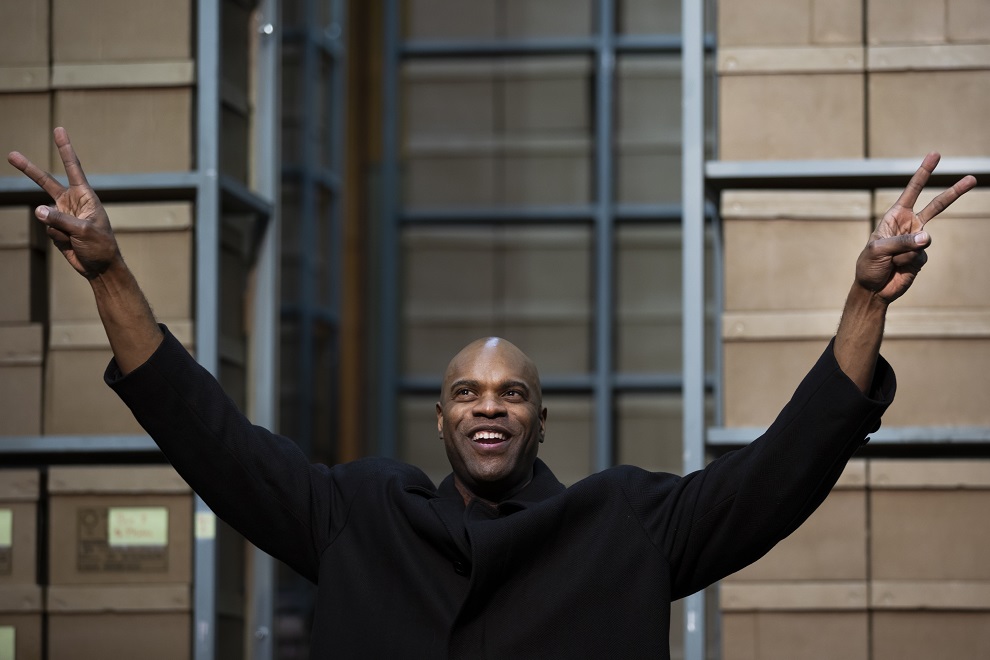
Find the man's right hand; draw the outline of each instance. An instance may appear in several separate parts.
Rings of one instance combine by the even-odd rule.
[[[34,181],[51,196],[55,203],[54,207],[40,206],[34,213],[48,227],[45,231],[73,268],[88,279],[93,290],[97,308],[119,368],[126,374],[146,361],[161,343],[163,336],[150,307],[132,273],[123,261],[105,209],[88,182],[64,128],[56,128],[53,134],[68,178],[69,188],[65,187],[18,152],[11,152],[8,157],[10,163]]]
[[[99,276],[122,259],[106,212],[98,197],[88,182],[79,160],[64,128],[55,128],[54,139],[68,178],[69,188],[64,187],[50,174],[42,170],[16,150],[8,155],[8,161],[31,179],[50,195],[54,202],[54,207],[40,206],[35,211],[35,216],[47,226],[46,233],[75,270],[90,280]]]

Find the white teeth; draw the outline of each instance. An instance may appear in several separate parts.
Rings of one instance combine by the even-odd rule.
[[[489,431],[478,431],[473,435],[473,439],[477,441],[480,440],[496,440],[500,441],[505,440],[505,434],[499,432]]]

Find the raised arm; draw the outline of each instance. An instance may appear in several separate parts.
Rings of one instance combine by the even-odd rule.
[[[47,226],[46,233],[71,266],[89,281],[93,290],[98,310],[119,368],[126,374],[146,361],[160,344],[163,337],[147,301],[132,273],[122,258],[105,209],[89,183],[64,128],[55,128],[54,139],[68,178],[68,188],[61,185],[53,176],[39,168],[19,152],[12,152],[7,156],[10,163],[38,184],[54,200],[54,206],[39,206],[35,211],[36,217]]]
[[[843,371],[865,394],[871,384],[882,338],[887,306],[907,291],[927,259],[925,249],[931,242],[931,236],[924,229],[926,224],[976,184],[974,176],[966,176],[939,195],[917,214],[912,209],[940,158],[939,153],[929,153],[894,204],[883,216],[857,261],[855,280],[848,295],[834,345],[835,358]]]

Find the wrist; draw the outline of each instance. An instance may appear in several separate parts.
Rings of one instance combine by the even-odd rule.
[[[864,311],[872,311],[885,313],[892,301],[885,298],[877,291],[868,288],[859,283],[858,281],[854,281],[846,300],[846,310],[851,307],[860,309]]]

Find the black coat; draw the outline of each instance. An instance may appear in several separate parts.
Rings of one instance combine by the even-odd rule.
[[[876,427],[895,390],[893,372],[881,358],[871,398],[864,397],[839,368],[829,346],[767,433],[746,447],[722,456],[702,471],[681,477],[626,466],[606,470],[565,489],[542,462],[537,462],[533,482],[496,510],[476,501],[466,508],[450,476],[437,488],[420,469],[391,460],[367,459],[332,467],[311,464],[292,441],[250,424],[170,334],[149,361],[122,379],[112,362],[105,376],[180,473],[218,515],[255,544],[319,585],[312,642],[312,658],[668,658],[670,602],[688,595],[753,562],[800,525],[825,498],[852,454]]]

